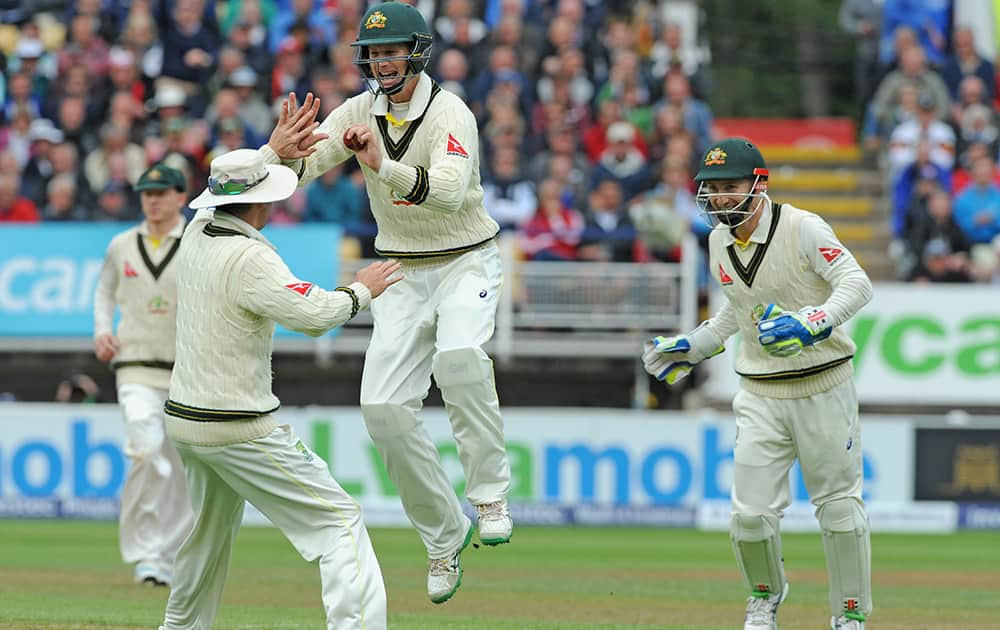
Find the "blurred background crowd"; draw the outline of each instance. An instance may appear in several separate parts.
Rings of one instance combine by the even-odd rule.
[[[708,230],[695,208],[691,176],[714,135],[712,104],[739,97],[748,112],[755,107],[731,73],[724,84],[713,76],[712,16],[727,8],[688,0],[413,0],[436,36],[429,74],[465,99],[479,118],[485,206],[504,228],[515,233],[523,258],[539,260],[676,261],[682,236],[691,231],[704,243]],[[266,143],[284,94],[313,92],[322,99],[322,116],[365,88],[350,47],[367,4],[364,0],[31,0],[0,0],[0,95],[3,105],[0,133],[0,221],[135,221],[140,213],[132,183],[147,166],[162,159],[186,172],[193,193],[202,187],[210,160],[223,151]],[[999,282],[1000,193],[995,45],[975,24],[961,25],[950,0],[843,0],[839,8],[840,37],[854,39],[853,107],[869,164],[884,174],[890,236],[888,250],[900,280]],[[357,164],[351,159],[277,206],[274,223],[325,222],[341,224],[350,236],[346,256],[372,256],[373,223]],[[753,78],[757,93],[783,89],[775,74],[763,71]],[[785,50],[788,65],[808,56],[807,41]],[[760,8],[744,7],[749,26],[767,21]],[[800,90],[807,111],[815,91]],[[992,1],[977,3],[993,17]],[[769,55],[754,50],[757,66]]]

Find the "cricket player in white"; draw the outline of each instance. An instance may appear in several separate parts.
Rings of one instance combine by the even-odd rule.
[[[245,501],[250,501],[280,529],[306,561],[318,560],[328,630],[386,629],[386,599],[381,572],[357,504],[332,477],[326,463],[300,441],[289,425],[278,425],[274,415],[280,404],[271,389],[271,349],[275,323],[315,337],[351,319],[394,282],[400,264],[393,261],[376,262],[358,272],[354,284],[329,291],[295,277],[260,231],[267,224],[271,203],[289,197],[296,189],[297,176],[283,165],[265,165],[256,150],[239,149],[213,159],[208,189],[190,204],[201,209],[188,227],[177,258],[178,311],[176,360],[166,404],[166,429],[182,458],[196,518],[194,529],[179,551],[162,630],[208,630],[215,618],[223,592],[232,544],[242,521]]]
[[[435,604],[449,600],[461,583],[460,553],[470,541],[473,529],[440,462],[437,449],[417,416],[434,378],[445,402],[465,475],[467,499],[477,508],[479,537],[485,545],[509,542],[513,526],[507,506],[510,478],[492,362],[481,347],[492,336],[502,279],[500,256],[494,240],[500,228],[482,206],[477,123],[462,99],[442,89],[423,71],[430,56],[432,38],[423,17],[413,7],[395,1],[373,5],[363,16],[357,42],[358,64],[367,78],[371,92],[352,97],[317,124],[318,101],[308,94],[300,109],[291,93],[268,143],[260,149],[267,162],[288,164],[298,175],[300,187],[355,154],[361,165],[378,230],[375,246],[379,254],[401,259],[406,278],[373,305],[374,330],[365,360],[360,403],[370,435],[382,455],[405,510],[425,544],[430,559],[427,585],[428,595]],[[315,132],[306,142],[294,143],[286,138],[299,128]]]
[[[685,376],[696,363],[722,352],[724,341],[735,333],[742,335],[735,367],[741,378],[741,390],[732,402],[737,423],[730,539],[749,595],[744,630],[775,630],[778,606],[788,594],[781,549],[780,518],[790,503],[788,472],[797,456],[820,525],[829,576],[831,629],[862,630],[871,609],[869,524],[862,499],[862,457],[858,406],[851,362],[856,346],[841,326],[870,300],[873,288],[865,272],[819,216],[792,206],[772,202],[766,194],[768,173],[763,156],[750,141],[731,137],[715,144],[706,154],[697,173],[699,204],[715,226],[709,238],[710,268],[728,300],[718,313],[688,334],[648,341],[643,358],[647,372],[671,385]]]
[[[134,565],[134,581],[149,585],[169,585],[177,550],[190,531],[193,520],[181,462],[172,443],[165,437],[163,406],[167,396],[175,346],[176,290],[175,257],[186,222],[181,212],[186,200],[186,183],[183,173],[159,163],[146,170],[136,182],[145,221],[115,236],[108,246],[94,298],[95,353],[101,361],[110,361],[115,370],[118,398],[126,423],[125,453],[131,463],[120,498],[119,543],[123,561]],[[121,315],[116,336],[113,325],[116,307]]]

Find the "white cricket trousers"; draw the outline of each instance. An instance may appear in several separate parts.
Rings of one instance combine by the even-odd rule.
[[[440,264],[419,263],[402,267],[405,279],[390,288],[371,304],[375,324],[364,367],[360,399],[368,431],[384,460],[389,477],[399,492],[404,510],[421,537],[431,558],[446,557],[460,548],[471,525],[440,462],[438,450],[417,416],[430,389],[432,374],[445,403],[466,481],[466,496],[472,504],[490,503],[508,497],[510,476],[492,362],[481,347],[492,336],[502,281],[502,266],[498,248],[492,243]]]
[[[299,440],[289,425],[279,426],[266,437],[224,446],[201,446],[177,442],[177,448],[184,463],[189,489],[196,515],[195,528],[178,553],[174,578],[161,630],[209,630],[217,613],[226,579],[232,545],[242,520],[246,500],[253,504],[277,526],[307,562],[319,561],[322,595],[329,630],[380,630],[387,627],[385,590],[380,568],[357,504],[332,477],[326,463]]]
[[[741,389],[734,398],[733,405],[737,426],[737,435],[734,450],[734,477],[732,499],[734,512],[747,515],[766,514],[781,515],[791,502],[789,471],[797,457],[811,501],[817,507],[836,499],[850,497],[861,500],[863,475],[860,426],[854,382],[850,379],[825,392],[802,398],[782,399],[759,396]]]
[[[118,400],[124,416],[126,432],[124,452],[130,461],[130,467],[122,490],[119,520],[119,542],[122,559],[127,563],[142,562],[153,565],[170,572],[179,548],[190,531],[194,521],[182,464],[172,441],[166,438],[164,426],[164,405],[167,395],[166,390],[135,383],[118,385]]]

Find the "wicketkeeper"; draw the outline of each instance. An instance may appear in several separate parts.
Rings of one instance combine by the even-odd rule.
[[[714,228],[709,237],[710,267],[727,300],[717,314],[687,334],[647,341],[643,359],[647,371],[660,380],[675,384],[698,363],[723,351],[725,341],[738,332],[742,337],[735,363],[742,385],[732,404],[737,423],[731,527],[732,544],[748,595],[744,630],[776,630],[778,606],[789,593],[781,552],[780,519],[791,501],[788,473],[797,457],[821,528],[829,579],[832,629],[862,630],[871,608],[869,527],[862,496],[862,450],[857,397],[851,375],[855,344],[841,326],[870,300],[873,288],[865,272],[821,217],[790,205],[772,202],[767,194],[768,170],[759,149],[746,139],[729,138],[714,144],[704,157],[697,175],[699,205]]]

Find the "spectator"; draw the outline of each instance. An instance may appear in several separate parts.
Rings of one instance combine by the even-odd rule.
[[[923,48],[912,46],[903,51],[898,69],[889,73],[878,85],[871,104],[873,115],[878,125],[878,135],[883,137],[892,131],[896,122],[896,114],[900,101],[900,93],[903,85],[912,84],[917,87],[918,93],[927,95],[932,100],[936,118],[943,120],[947,118],[950,102],[950,97],[945,83],[937,73],[928,67]]]
[[[902,170],[895,182],[892,194],[892,238],[901,238],[906,230],[915,206],[924,206],[923,201],[931,191],[940,189],[950,193],[951,187],[951,172],[932,162],[930,155],[930,147],[927,141],[919,141],[917,148],[915,161]]]
[[[712,139],[712,130],[713,119],[711,111],[706,103],[691,96],[690,85],[686,77],[675,74],[668,74],[664,84],[664,98],[658,105],[671,105],[679,110],[685,128],[691,133],[694,140],[696,152],[702,154],[708,149],[708,145]]]
[[[19,110],[27,111],[33,119],[39,117],[42,111],[39,100],[32,93],[32,80],[30,75],[25,72],[15,72],[9,76],[7,84],[7,93],[3,111],[5,120],[9,125]]]
[[[235,24],[228,36],[229,45],[240,51],[243,55],[245,63],[259,76],[269,76],[272,68],[272,58],[267,37],[259,38],[255,35],[255,26],[251,23],[242,21]]]
[[[35,119],[29,127],[28,136],[31,143],[31,156],[25,166],[22,173],[21,194],[40,207],[47,201],[45,192],[48,180],[53,176],[53,168],[50,156],[52,147],[63,141],[63,134],[47,119]]]
[[[293,37],[288,36],[281,43],[278,49],[277,58],[271,77],[271,85],[270,96],[272,100],[285,96],[290,92],[295,92],[300,102],[304,100],[308,87],[307,81],[308,77],[303,48],[300,42]]]
[[[363,180],[358,169],[349,175],[345,170],[344,165],[340,164],[327,171],[307,187],[305,208],[303,221],[329,223],[336,224],[348,230],[357,230],[362,220],[362,212],[366,198]]]
[[[585,227],[583,216],[576,210],[566,206],[561,197],[559,184],[552,180],[544,180],[539,187],[538,207],[533,216],[519,230],[519,243],[521,251],[528,260],[558,261],[575,260],[577,256],[577,248]]]
[[[31,156],[31,141],[29,137],[30,126],[34,118],[28,108],[20,107],[14,111],[13,116],[6,127],[0,128],[0,149],[13,153],[16,158],[19,169],[24,169]]]
[[[924,93],[918,97],[918,106],[916,118],[901,123],[891,134],[888,157],[891,177],[895,178],[904,169],[916,161],[918,144],[923,140],[929,144],[929,160],[942,169],[950,172],[954,166],[955,156],[955,134],[951,127],[939,119],[935,101],[931,95]]]
[[[972,142],[960,156],[957,165],[952,174],[952,194],[956,196],[967,188],[971,182],[971,176],[972,166],[982,157],[988,158],[996,154],[988,144]],[[1000,167],[994,165],[993,182],[1000,186]]]
[[[626,202],[650,187],[652,174],[647,159],[635,146],[636,129],[628,122],[618,121],[607,128],[607,146],[591,173],[591,186],[596,187],[603,181],[608,179],[616,181],[624,192]]]
[[[515,148],[503,148],[495,151],[490,164],[490,170],[483,184],[484,193],[483,204],[491,216],[503,230],[515,229],[531,220],[538,206],[534,184],[524,176],[520,169],[520,156]]]
[[[36,205],[30,200],[19,195],[20,179],[17,174],[2,174],[0,178],[0,223],[37,223],[41,219]]]
[[[534,182],[538,183],[549,176],[547,172],[551,161],[558,156],[564,157],[569,161],[570,167],[569,175],[575,185],[583,185],[590,175],[591,167],[584,154],[579,148],[579,138],[577,130],[570,126],[564,124],[548,128],[545,135],[546,149],[536,154],[531,160],[528,166],[528,173]],[[573,207],[582,207],[583,198],[577,200]]]
[[[97,197],[97,206],[93,214],[93,220],[102,222],[107,221],[134,221],[138,219],[138,214],[133,208],[137,207],[129,204],[129,197],[124,185],[117,181],[111,180],[106,184]]]
[[[979,78],[982,83],[985,98],[985,102],[991,102],[996,94],[995,72],[993,63],[981,57],[977,52],[974,45],[974,32],[969,26],[962,26],[956,29],[953,42],[953,51],[947,58],[942,70],[942,76],[953,98],[958,98],[960,84],[964,78],[972,76]]]
[[[969,256],[971,245],[965,234],[955,221],[952,211],[952,198],[946,190],[936,189],[929,194],[926,206],[913,217],[906,235],[906,241],[911,250],[919,254],[919,261],[911,273],[909,280],[944,281],[969,281]]]
[[[463,100],[467,100],[468,91],[469,71],[467,58],[460,50],[452,48],[446,50],[437,57],[436,78],[442,87],[460,96]]]
[[[46,222],[65,221],[85,221],[90,218],[88,209],[79,203],[77,196],[77,189],[76,178],[72,175],[63,173],[54,177],[48,182],[46,193],[47,202],[41,210],[41,219]]]
[[[993,181],[994,173],[994,161],[989,157],[981,157],[972,165],[972,184],[955,199],[954,208],[955,221],[973,244],[991,242],[1000,231],[1000,187]]]
[[[880,61],[887,65],[893,61],[893,43],[896,30],[901,27],[912,29],[917,36],[922,51],[932,65],[938,66],[943,63],[945,50],[949,36],[948,30],[951,7],[951,2],[928,2],[924,0],[884,0],[880,42]]]
[[[257,138],[266,138],[273,125],[273,118],[270,110],[257,91],[257,75],[253,69],[248,66],[242,66],[231,73],[227,80],[227,86],[235,91],[238,102],[238,116],[249,125],[251,134]],[[316,83],[314,79],[313,86],[316,94],[325,100],[322,104],[326,105],[326,96],[316,88]]]
[[[271,23],[269,37],[272,53],[279,52],[280,44],[292,33],[294,25],[303,24],[308,41],[303,43],[303,50],[323,51],[337,43],[337,37],[332,9],[327,8],[325,0],[291,0],[285,3],[288,9],[278,11]]]
[[[17,67],[13,69],[30,77],[30,93],[36,102],[44,102],[48,96],[51,79],[58,72],[54,64],[43,63],[43,57],[46,61],[52,61],[46,54],[45,48],[41,41],[34,37],[22,36],[15,47],[15,55],[17,59]]]
[[[88,155],[84,160],[83,169],[89,185],[92,190],[103,190],[111,178],[111,160],[113,155],[120,154],[126,166],[126,171],[124,184],[131,184],[137,181],[139,177],[146,168],[144,150],[139,146],[130,142],[127,131],[122,128],[107,122],[101,129],[101,144],[99,148]]]
[[[68,32],[69,40],[60,51],[58,57],[59,74],[63,75],[72,66],[81,65],[97,83],[107,75],[109,56],[109,47],[98,32],[98,17],[87,13],[78,13],[71,18]]]
[[[97,136],[88,124],[86,113],[86,102],[81,97],[73,96],[64,98],[59,102],[56,123],[64,135],[65,140],[73,144],[76,148],[78,154],[88,154],[97,148],[99,142]]]
[[[711,92],[712,83],[708,51],[697,46],[693,32],[687,38],[679,23],[669,22],[661,29],[660,36],[652,46],[649,56],[651,78],[662,85],[667,75],[671,73],[679,73],[686,77],[690,84],[694,95],[698,98],[705,99]]]
[[[636,262],[638,258],[636,250],[635,231],[624,205],[621,187],[614,179],[607,179],[598,184],[589,196],[589,205],[586,216],[586,227],[578,253],[580,259],[603,262]]]
[[[124,92],[130,95],[138,105],[142,105],[147,99],[147,86],[141,78],[134,54],[127,49],[117,46],[110,49],[109,56],[109,66],[107,91],[111,93]]]
[[[203,0],[164,0],[159,3],[157,22],[160,26],[163,45],[163,64],[159,83],[172,83],[183,89],[189,99],[189,105],[195,115],[200,115],[207,104],[207,95],[202,95],[201,86],[206,85],[216,64],[220,42],[218,26],[215,18],[214,3],[207,3]]]
[[[138,2],[132,2],[119,43],[134,55],[141,75],[149,80],[159,76],[163,65],[163,47],[158,38],[158,32],[148,5]]]

